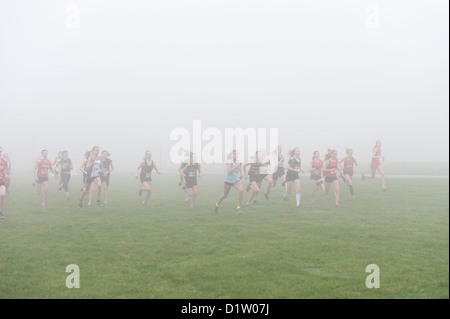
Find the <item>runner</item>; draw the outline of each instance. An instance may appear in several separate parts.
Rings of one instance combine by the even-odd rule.
[[[9,178],[7,179],[6,179],[5,183],[6,189],[6,193],[9,194],[9,190],[10,186],[12,172],[11,163],[9,156],[7,153],[4,153],[3,157],[5,161],[6,165],[6,174],[7,174]]]
[[[4,199],[6,192],[6,182],[9,178],[8,171],[7,162],[2,156],[3,149],[0,146],[0,219],[4,219],[3,210]]]
[[[89,197],[88,206],[92,206],[92,200],[95,189],[93,186],[93,184],[97,186],[97,206],[104,207],[100,200],[101,190],[101,181],[100,177],[101,167],[101,159],[99,155],[100,149],[98,146],[94,146],[91,151],[87,160],[85,172],[86,172],[86,183],[82,194],[79,200],[79,207],[82,208],[83,206],[83,200],[85,196],[89,193]]]
[[[346,148],[346,156],[338,163],[344,163],[344,174],[343,178],[346,185],[348,186],[353,199],[355,198],[353,187],[352,178],[353,175],[357,170],[358,165],[356,160],[353,156],[353,150],[349,148]]]
[[[52,164],[56,173],[55,177],[57,181],[58,185],[58,195],[59,195],[62,188],[61,169],[61,162],[62,156],[63,156],[61,151],[59,151],[56,158],[55,159]]]
[[[183,183],[185,186],[186,191],[188,195],[191,199],[191,203],[190,207],[193,208],[197,195],[197,190],[198,186],[197,181],[197,175],[199,178],[202,176],[201,169],[201,165],[197,161],[197,157],[192,152],[190,155],[190,160],[189,164],[185,165],[182,171]]]
[[[153,168],[160,175],[161,173],[152,159],[152,154],[148,149],[145,153],[145,156],[143,160],[136,169],[135,176],[136,180],[140,176],[141,185],[139,192],[138,193],[140,197],[145,190],[147,193],[146,197],[142,203],[142,205],[146,205],[152,191],[152,180],[151,175]],[[140,175],[139,174],[140,168],[141,170]]]
[[[243,169],[245,177],[245,179],[249,179],[249,184],[246,189],[252,189],[252,192],[246,204],[247,207],[249,207],[254,199],[253,205],[257,203],[255,199],[258,194],[260,189],[258,184],[259,180],[259,171],[261,164],[259,158],[259,152],[257,151],[253,160],[254,161],[244,164]],[[246,166],[250,166],[250,169],[248,174],[247,174]]]
[[[71,172],[73,169],[73,164],[72,160],[68,157],[68,151],[63,151],[62,154],[62,158],[58,159],[58,160],[56,164],[60,166],[61,172],[61,179],[62,185],[61,185],[59,190],[64,189],[66,195],[66,199],[70,201],[69,189],[68,185],[71,178]]]
[[[338,179],[337,174],[341,169],[337,157],[337,150],[329,150],[325,158],[324,168],[323,170],[325,173],[325,195],[328,195],[331,184],[332,184],[334,188],[335,198],[335,202],[337,207],[339,206],[339,202],[340,192]]]
[[[287,169],[288,171],[286,176],[287,190],[287,194],[290,194],[292,190],[292,186],[294,185],[296,194],[296,198],[297,208],[301,207],[301,203],[300,182],[299,173],[304,172],[301,168],[300,149],[297,147],[288,152],[289,158]]]
[[[236,214],[242,214],[241,207],[243,196],[244,191],[242,186],[240,180],[243,176],[242,171],[242,167],[243,167],[242,163],[238,162],[238,154],[236,150],[234,150],[228,155],[228,159],[226,164],[227,168],[227,174],[226,178],[224,182],[224,191],[215,205],[214,210],[217,215],[219,206],[222,202],[228,195],[233,186],[238,192],[238,204],[236,208]]]
[[[268,185],[265,195],[267,199],[271,188],[275,188],[278,179],[279,177],[282,183],[282,189],[283,199],[286,200],[286,176],[284,166],[284,161],[285,159],[282,153],[282,147],[278,145],[278,165],[277,170],[272,176],[272,183]]]
[[[311,201],[314,201],[315,197],[315,194],[318,186],[320,186],[323,192],[325,193],[324,178],[323,180],[322,173],[323,163],[321,159],[320,158],[320,153],[316,150],[313,155],[312,162],[311,160],[309,168],[310,174],[310,178],[312,186]]]
[[[385,182],[385,176],[384,171],[382,167],[380,159],[384,160],[385,162],[385,157],[381,155],[381,148],[382,144],[380,140],[378,140],[375,145],[373,149],[372,156],[371,167],[370,165],[371,171],[371,176],[365,176],[363,172],[362,177],[363,182],[366,178],[374,179],[377,169],[381,177],[382,187],[383,191],[387,190],[386,189]]]
[[[37,196],[41,194],[41,186],[44,185],[44,192],[43,196],[42,207],[45,208],[46,206],[46,202],[48,191],[48,180],[49,182],[48,173],[49,169],[55,176],[55,180],[57,174],[53,169],[52,165],[48,157],[48,150],[42,150],[41,155],[42,156],[39,160],[34,167],[34,175],[35,181],[32,185],[36,187]]]
[[[101,155],[101,167],[102,171],[100,176],[102,184],[102,186],[104,197],[104,203],[106,206],[107,202],[107,195],[109,187],[110,177],[110,173],[115,170],[114,169],[113,161],[109,158],[110,154],[108,151],[104,150]]]

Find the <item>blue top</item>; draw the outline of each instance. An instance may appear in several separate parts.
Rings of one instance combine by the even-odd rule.
[[[240,172],[241,164],[237,164],[233,162],[231,165],[232,169],[234,167],[233,171],[226,176],[225,182],[233,184],[239,181],[240,181],[239,174],[240,176]]]

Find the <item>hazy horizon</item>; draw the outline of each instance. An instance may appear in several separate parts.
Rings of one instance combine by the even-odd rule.
[[[77,165],[81,163],[84,152],[96,145],[108,150],[118,170],[134,170],[148,148],[152,150],[156,161],[170,168],[169,150],[175,142],[169,139],[170,133],[176,127],[192,128],[193,120],[202,120],[202,128],[215,127],[222,131],[226,128],[279,128],[279,142],[285,150],[298,146],[302,151],[302,158],[306,164],[316,149],[324,154],[328,147],[337,149],[341,158],[346,147],[351,147],[360,163],[369,163],[375,140],[382,140],[386,162],[449,162],[449,3],[442,1],[323,1],[319,2],[231,0],[226,2],[206,0],[132,1],[28,1],[1,1],[0,6],[0,145],[9,154],[16,170],[31,170],[42,149],[47,149],[52,160],[60,150],[67,149]],[[379,26],[372,28],[368,20],[374,13],[369,5],[375,5]],[[79,12],[79,27],[70,24],[75,13],[72,3]]]

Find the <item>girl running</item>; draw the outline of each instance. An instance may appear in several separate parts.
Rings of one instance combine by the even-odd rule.
[[[49,170],[54,174],[56,179],[56,173],[53,169],[51,162],[48,158],[48,154],[47,150],[42,150],[40,160],[36,164],[33,171],[34,173],[35,183],[33,183],[33,186],[36,186],[36,191],[37,195],[41,195],[41,186],[44,185],[44,192],[43,196],[42,207],[46,208],[46,202],[48,191],[48,180],[49,182],[48,173]]]
[[[85,196],[89,193],[89,197],[88,206],[92,206],[92,200],[95,189],[93,186],[93,184],[97,186],[97,206],[104,207],[100,200],[101,190],[101,181],[100,177],[101,167],[101,159],[99,155],[100,149],[98,146],[94,146],[91,151],[89,156],[87,160],[85,172],[86,172],[86,181],[83,192],[79,200],[79,207],[82,208],[83,206],[83,200]]]
[[[189,164],[185,165],[182,171],[183,183],[185,187],[187,194],[191,199],[191,203],[190,207],[193,209],[197,194],[197,174],[199,178],[202,176],[201,169],[201,165],[197,161],[196,157],[192,152],[190,155],[190,160]]]
[[[331,184],[333,184],[335,196],[335,201],[337,208],[339,205],[339,201],[340,193],[339,184],[337,176],[337,171],[341,170],[337,157],[337,150],[329,150],[325,158],[324,168],[323,170],[325,173],[325,195],[328,195]]]
[[[374,179],[377,169],[380,174],[381,178],[383,192],[384,191],[386,190],[385,182],[385,178],[384,171],[381,164],[380,159],[382,159],[384,163],[385,157],[381,155],[381,148],[382,144],[380,140],[378,140],[375,145],[373,149],[371,165],[370,164],[371,172],[371,176],[365,176],[363,173],[362,176],[363,181],[367,178]]]
[[[242,163],[238,162],[238,154],[236,150],[233,150],[228,157],[229,158],[226,164],[227,166],[227,174],[226,178],[224,182],[224,193],[220,197],[218,201],[215,205],[214,210],[217,215],[219,206],[223,200],[227,197],[232,187],[234,187],[238,192],[238,205],[236,209],[236,214],[242,214],[241,207],[243,196],[244,191],[242,186],[240,180],[243,176],[242,171],[242,167],[243,167]]]
[[[110,177],[110,173],[114,170],[114,166],[112,160],[109,158],[110,154],[108,151],[104,150],[101,155],[101,167],[102,171],[100,176],[102,184],[102,186],[104,197],[104,204],[107,204],[107,195],[109,187]]]
[[[323,163],[321,159],[320,158],[320,153],[316,150],[313,155],[312,162],[311,160],[309,168],[310,174],[310,178],[312,186],[311,200],[314,201],[315,197],[315,194],[318,186],[320,186],[323,192],[325,193],[324,179],[322,177],[322,173]]]
[[[268,185],[265,195],[267,199],[271,188],[275,188],[278,179],[280,178],[282,185],[283,199],[286,200],[286,178],[284,166],[284,161],[285,159],[282,153],[282,147],[278,145],[278,165],[277,170],[272,176],[272,183]]]
[[[87,177],[87,171],[86,167],[88,159],[90,156],[91,151],[87,151],[85,154],[85,158],[80,168],[80,170],[83,174],[83,184],[81,190],[81,192],[84,192],[85,190],[86,181]]]
[[[68,185],[71,178],[71,172],[73,169],[73,164],[72,160],[68,157],[68,151],[63,151],[62,154],[62,158],[57,161],[56,165],[60,165],[61,173],[61,179],[62,185],[59,190],[64,189],[66,195],[66,199],[70,201],[69,189]]]
[[[52,164],[55,169],[56,174],[55,177],[58,183],[58,194],[59,194],[62,188],[61,169],[61,164],[60,164],[62,157],[62,153],[60,150],[57,155],[57,156]]]
[[[148,149],[145,153],[145,156],[143,160],[139,165],[136,170],[135,176],[136,180],[139,176],[139,171],[141,168],[140,176],[141,186],[138,193],[140,197],[143,191],[147,191],[147,195],[141,205],[146,205],[149,197],[150,197],[152,190],[152,180],[151,175],[153,168],[160,175],[161,173],[152,159],[152,153]]]
[[[5,218],[3,214],[3,207],[4,199],[6,192],[6,182],[9,178],[9,176],[7,172],[7,163],[5,159],[2,156],[3,149],[0,146],[0,219],[4,219]]]
[[[343,176],[344,181],[349,188],[352,198],[355,198],[352,181],[352,177],[355,171],[356,173],[358,165],[356,160],[353,156],[353,150],[349,148],[346,148],[346,156],[338,163],[344,163],[344,169],[343,167],[344,174],[344,178]]]
[[[286,176],[287,190],[287,194],[290,194],[292,190],[292,186],[294,185],[296,194],[296,198],[297,208],[299,208],[301,204],[300,182],[299,173],[304,172],[301,168],[300,149],[297,147],[288,152],[289,159],[287,167],[288,172]]]
[[[6,179],[5,183],[6,189],[6,193],[9,194],[10,183],[11,179],[12,172],[11,163],[9,156],[6,152],[3,156],[4,160],[5,160],[6,168],[6,174],[7,174],[9,178],[7,179]],[[1,154],[0,156],[1,158]]]
[[[178,170],[178,171],[180,174],[180,179],[179,186],[181,186],[183,191],[185,194],[185,203],[186,205],[189,201],[189,196],[186,187],[185,180],[183,177],[183,172],[184,168],[188,165],[189,160],[190,159],[186,157],[184,158],[183,159],[181,165]]]
[[[264,180],[268,182],[268,187],[269,189],[273,182],[272,175],[273,174],[269,174],[270,158],[266,156],[266,152],[263,148],[259,153],[260,155],[261,166],[260,166],[258,178],[258,183],[259,189],[261,189],[261,185]],[[267,191],[264,195],[266,200],[270,200],[269,199]]]
[[[246,206],[249,207],[258,194],[260,189],[258,184],[259,180],[259,171],[261,164],[259,158],[259,154],[258,150],[255,154],[255,156],[254,161],[247,163],[243,166],[243,170],[245,175],[245,179],[249,179],[249,186],[246,188],[250,188],[252,189],[252,193],[247,202]],[[246,166],[250,166],[250,169],[248,174],[247,174]],[[255,199],[254,204],[256,204],[256,200]]]

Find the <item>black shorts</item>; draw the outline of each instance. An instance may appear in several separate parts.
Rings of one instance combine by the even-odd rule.
[[[45,182],[48,182],[49,181],[48,177],[38,177],[38,179],[36,181],[37,184],[41,184]]]
[[[197,178],[195,177],[189,177],[185,178],[186,181],[185,188],[188,189],[198,185],[197,182]]]
[[[265,177],[269,175],[270,174],[259,174],[257,178],[258,178],[257,183],[261,183],[263,181]]]
[[[310,178],[310,180],[314,180],[318,181],[318,180],[322,179],[322,176],[315,176],[311,175]]]
[[[258,174],[252,173],[249,174],[249,179],[250,183],[254,182],[258,183]]]
[[[337,180],[337,177],[332,177],[326,176],[325,178],[325,182],[327,183],[331,183]]]
[[[86,180],[86,184],[90,185],[95,179],[99,178],[99,176],[94,176],[96,177],[87,177]]]
[[[109,173],[107,176],[100,175],[100,178],[102,183],[105,182],[108,187],[109,185],[110,177]]]
[[[6,186],[6,182],[0,182],[0,187],[3,186],[7,187]]]
[[[285,176],[285,171],[284,167],[278,167],[277,171],[274,173],[272,175],[273,180],[276,181],[278,178],[283,176],[284,174]]]
[[[141,184],[142,183],[147,182],[151,182],[152,180],[152,178],[151,177],[147,177],[145,174],[141,174],[140,177]]]
[[[348,175],[352,177],[353,175],[353,171],[349,172],[344,172],[344,175]]]
[[[288,171],[286,175],[286,181],[294,181],[298,179],[299,179],[299,173],[297,172],[292,171]]]

